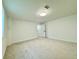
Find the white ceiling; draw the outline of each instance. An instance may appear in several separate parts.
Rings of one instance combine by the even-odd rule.
[[[53,19],[59,18],[64,16],[68,16],[74,14],[76,14],[77,10],[75,9],[77,9],[76,5],[77,3],[76,2],[78,1],[74,0],[48,0],[46,3],[46,0],[3,0],[3,6],[8,15],[9,16],[15,19],[20,20],[26,20],[36,22],[45,22],[51,20],[55,20]],[[45,3],[46,4],[50,6],[49,10],[51,11],[47,16],[41,17],[38,15],[37,14],[38,10],[39,10],[44,7]]]

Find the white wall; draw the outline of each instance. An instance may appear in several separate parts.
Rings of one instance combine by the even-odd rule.
[[[76,42],[76,26],[77,22],[76,24],[77,18],[77,16],[75,15],[71,15],[73,16],[69,16],[58,19],[50,21],[51,22],[47,22],[47,35],[49,38],[61,40],[72,42]]]
[[[36,28],[36,24],[35,23],[27,22],[28,21],[15,20],[10,18],[9,21],[9,32],[8,41],[8,45],[18,42],[26,40],[32,39],[37,37]]]
[[[76,15],[71,15],[73,16],[69,16],[54,20],[50,21],[46,23],[47,27],[47,35],[49,38],[61,40],[72,42],[76,42]],[[8,21],[9,21],[8,26],[9,26],[8,29],[9,29],[8,34],[8,45],[18,42],[28,40],[30,39],[37,38],[38,34],[37,36],[37,32],[36,28],[37,24],[36,23],[26,22],[28,21],[15,20],[11,18],[9,18]]]
[[[4,26],[3,31],[2,44],[2,56],[4,56],[7,45],[7,39],[8,27],[8,20],[6,15],[3,16],[4,18],[3,17],[4,21],[4,25],[3,28]]]

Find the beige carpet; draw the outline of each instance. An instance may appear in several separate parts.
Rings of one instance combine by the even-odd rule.
[[[5,54],[4,59],[77,59],[76,50],[76,44],[75,43],[71,43],[60,41],[48,39],[43,39],[45,38],[41,39],[36,39],[25,42],[20,43],[16,44],[14,44],[8,47]]]

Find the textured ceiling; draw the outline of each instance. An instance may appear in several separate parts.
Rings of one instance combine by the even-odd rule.
[[[62,17],[67,16],[74,14],[76,14],[77,10],[75,9],[77,9],[76,5],[77,3],[76,2],[78,1],[74,0],[3,0],[3,6],[5,10],[6,11],[8,16],[13,18],[17,20],[24,20],[36,22],[45,22],[50,20],[54,20],[54,19]],[[37,14],[38,10],[39,10],[44,7],[45,3],[46,4],[50,6],[49,10],[50,12],[47,16],[41,17],[38,15]]]

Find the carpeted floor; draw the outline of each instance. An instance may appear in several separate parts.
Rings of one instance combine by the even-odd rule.
[[[76,48],[77,50],[76,45],[76,43],[72,43],[60,41],[48,39],[42,38],[43,39],[38,38],[40,39],[36,39],[28,41],[27,41],[20,43],[14,44],[8,47],[7,48],[4,58],[5,59],[77,59],[77,55]]]

